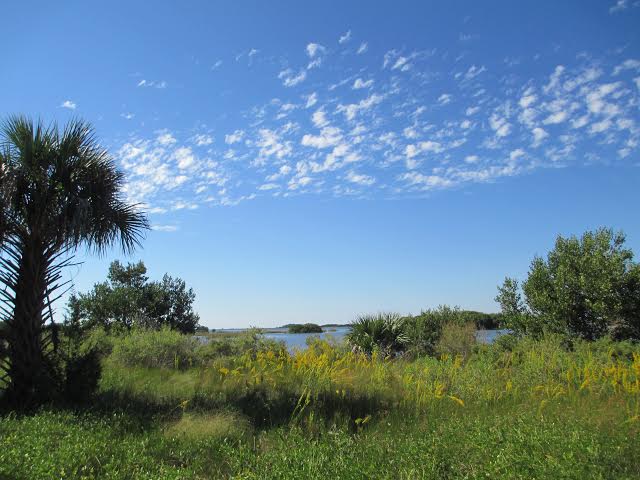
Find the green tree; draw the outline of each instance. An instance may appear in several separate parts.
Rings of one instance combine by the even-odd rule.
[[[107,328],[116,327],[130,329],[134,326],[155,329],[166,327],[186,333],[193,333],[198,325],[199,317],[193,310],[195,295],[192,289],[187,289],[186,284],[183,280],[165,274],[160,282],[150,282],[146,274],[147,270],[143,262],[123,266],[119,261],[113,261],[110,266],[107,281],[95,284],[93,290],[85,294],[75,294],[70,297],[68,306],[69,322],[77,321],[85,328],[100,326]]]
[[[624,247],[625,236],[610,229],[603,228],[584,233],[581,238],[558,236],[553,250],[548,253],[547,258],[534,257],[527,278],[522,285],[525,301],[521,300],[517,282],[507,277],[496,298],[501,305],[509,327],[518,333],[538,335],[545,331],[561,333],[590,340],[609,334],[622,338],[639,338],[640,294],[640,266],[633,261],[633,251]]]
[[[100,146],[88,124],[79,120],[70,121],[61,132],[55,124],[49,127],[22,116],[13,116],[5,122],[0,133],[0,194],[2,201],[0,208],[0,283],[5,287],[0,290],[1,314],[7,326],[8,362],[0,365],[8,380],[7,398],[15,404],[32,405],[47,400],[59,382],[52,353],[55,349],[57,335],[55,326],[44,328],[48,319],[53,324],[52,305],[64,284],[61,273],[65,266],[69,265],[77,248],[83,245],[98,254],[118,242],[127,253],[136,247],[148,225],[145,215],[123,199],[122,192],[124,178],[105,149]]]

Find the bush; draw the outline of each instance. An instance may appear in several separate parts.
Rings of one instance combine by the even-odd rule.
[[[437,354],[441,355],[445,354],[453,356],[459,355],[466,358],[471,354],[476,343],[475,335],[476,331],[475,323],[470,322],[465,324],[461,324],[450,322],[443,325],[440,336],[435,349]]]
[[[322,333],[323,329],[319,325],[311,323],[304,324],[293,324],[288,327],[288,333]]]
[[[140,366],[150,368],[167,368],[184,369],[194,365],[198,359],[196,353],[199,343],[195,338],[166,328],[162,330],[133,330],[130,334],[113,338],[113,350],[109,358],[126,366]]]
[[[85,403],[92,399],[97,390],[99,381],[101,376],[101,367],[99,354],[97,350],[92,350],[75,355],[67,361],[65,368],[65,375],[64,396],[65,400],[74,403]]]
[[[407,348],[408,353],[413,356],[431,355],[432,356],[437,354],[436,347],[442,335],[443,328],[446,324],[463,326],[469,323],[466,320],[462,311],[456,307],[452,308],[448,306],[440,306],[435,309],[430,309],[423,311],[418,315],[406,318],[404,323],[408,337]]]
[[[262,334],[260,329],[253,328],[241,333],[230,335],[213,335],[208,337],[208,341],[197,348],[197,357],[201,363],[207,363],[217,358],[238,356],[247,353],[254,358],[258,352],[274,351],[278,353],[287,351],[284,342],[265,338]]]

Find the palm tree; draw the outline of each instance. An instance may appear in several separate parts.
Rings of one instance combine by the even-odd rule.
[[[124,178],[107,152],[97,141],[90,125],[80,120],[71,120],[61,132],[55,124],[48,127],[23,116],[12,116],[3,124],[0,133],[0,269],[0,320],[4,320],[8,354],[5,359],[0,358],[0,370],[7,385],[5,394],[8,400],[21,405],[32,405],[46,401],[57,384],[56,366],[51,357],[56,345],[56,330],[53,321],[52,303],[61,295],[63,268],[69,265],[76,250],[83,245],[98,254],[118,242],[126,253],[138,246],[144,232],[148,227],[146,216],[122,197]]]

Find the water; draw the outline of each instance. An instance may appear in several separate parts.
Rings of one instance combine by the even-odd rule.
[[[510,333],[510,330],[506,329],[500,329],[496,330],[478,330],[476,333],[476,339],[479,343],[490,344],[494,342],[497,338],[503,335]]]
[[[323,339],[333,338],[336,342],[340,343],[349,331],[351,327],[327,327],[323,333],[310,334],[302,333],[295,334],[289,333],[285,330],[281,333],[270,332],[263,335],[267,338],[284,342],[289,351],[305,349],[307,345],[307,338],[312,337]]]
[[[284,342],[289,351],[306,349],[307,343],[307,339],[310,337],[325,339],[331,338],[339,343],[343,341],[350,329],[347,325],[340,327],[327,327],[323,333],[319,334],[309,334],[303,333],[293,334],[284,329],[280,332],[276,332],[272,331],[264,334],[265,339],[266,338]],[[510,332],[507,330],[478,330],[476,333],[476,338],[479,343],[490,344],[498,337]],[[244,331],[244,329],[226,329],[221,331],[229,332],[233,331],[238,332]]]

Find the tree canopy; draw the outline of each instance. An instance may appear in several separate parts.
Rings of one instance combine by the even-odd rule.
[[[101,326],[108,329],[114,326],[126,328],[139,327],[156,329],[166,327],[186,333],[193,333],[198,325],[199,317],[193,310],[195,294],[191,288],[187,289],[185,282],[179,278],[175,278],[165,274],[161,281],[149,281],[146,267],[142,261],[124,266],[118,260],[110,264],[107,281],[95,284],[91,292],[75,294],[70,297],[68,307],[69,312],[68,321],[77,322],[85,327]]]
[[[555,332],[592,340],[608,335],[618,338],[640,338],[640,265],[633,261],[633,252],[625,246],[625,236],[610,229],[602,228],[595,231],[587,231],[579,238],[574,236],[566,238],[558,236],[554,247],[547,255],[546,259],[538,256],[533,259],[527,278],[522,284],[522,294],[517,279],[506,278],[496,298],[503,311],[503,324],[517,333],[538,336],[544,332]]]

